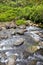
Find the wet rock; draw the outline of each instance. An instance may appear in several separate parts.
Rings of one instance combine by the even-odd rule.
[[[37,61],[38,60],[31,60],[26,64],[29,65],[36,65]]]
[[[39,42],[39,45],[42,46],[43,46],[43,42]]]
[[[17,26],[17,24],[16,26],[13,22],[10,26],[10,28],[14,28],[14,30]]]
[[[0,62],[0,65],[6,65],[6,63],[4,63]]]
[[[33,55],[29,52],[25,51],[23,53],[23,58],[26,59],[29,57],[27,56]]]
[[[13,45],[15,46],[19,46],[23,44],[24,43],[24,39],[21,38],[17,40]]]
[[[39,62],[39,60],[36,65],[43,65],[43,62]]]
[[[8,23],[5,27],[6,29],[10,29],[11,28],[9,24]]]
[[[42,55],[43,57],[43,48],[38,49],[35,53],[38,54]]]
[[[10,34],[12,35],[16,35],[16,31],[14,31]]]
[[[28,52],[33,53],[39,49],[41,47],[37,46],[30,46],[25,50]]]
[[[42,39],[43,38],[43,34],[41,33],[39,33],[39,35]]]
[[[26,26],[24,25],[18,26],[20,29],[26,29]]]
[[[0,32],[2,29],[2,27],[0,27]]]
[[[22,35],[24,35],[24,32],[28,31],[25,29],[20,29],[22,30],[18,30],[17,33],[17,34]]]
[[[3,39],[7,39],[9,37],[6,35],[0,35],[0,40]]]
[[[9,29],[14,28],[14,30],[17,26],[13,23],[10,23],[4,26],[6,27],[4,28]]]
[[[8,64],[6,65],[16,65],[16,56],[14,54],[12,57],[11,55],[8,61]]]

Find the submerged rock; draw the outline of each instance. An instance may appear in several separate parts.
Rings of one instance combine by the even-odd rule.
[[[25,51],[23,53],[23,58],[26,59],[29,57],[27,56],[33,55],[29,52]]]
[[[36,65],[37,61],[38,60],[31,60],[26,64],[29,65]]]
[[[28,52],[33,53],[39,49],[41,47],[37,46],[30,46],[25,50]]]

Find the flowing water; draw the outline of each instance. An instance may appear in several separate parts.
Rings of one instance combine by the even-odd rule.
[[[35,45],[36,45],[37,42],[43,42],[43,37],[42,37],[38,34],[37,33],[37,32],[42,33],[43,36],[43,29],[32,26],[28,26],[30,27],[26,27],[27,31],[28,32],[24,32],[24,35],[20,35],[16,34],[17,35],[11,35],[11,33],[15,30],[13,29],[12,29],[8,30],[10,29],[5,29],[1,31],[0,30],[0,35],[6,35],[10,36],[6,39],[1,39],[0,42],[0,65],[5,65],[8,61],[10,57],[11,56],[15,55],[16,57],[16,65],[43,65],[43,46],[39,46],[40,48],[40,49],[36,51],[37,52],[31,54],[31,53],[25,51],[27,48],[28,47]],[[16,43],[17,40],[21,38],[25,39],[24,40],[24,44],[23,44],[19,46],[13,46],[13,43]]]

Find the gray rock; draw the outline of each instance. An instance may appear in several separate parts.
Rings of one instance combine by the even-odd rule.
[[[21,25],[17,27],[21,29],[26,29],[26,26],[25,25]]]
[[[7,39],[9,37],[6,35],[0,35],[0,40],[3,39]]]
[[[24,35],[24,32],[28,31],[25,29],[21,29],[17,31],[17,34],[22,35]]]
[[[14,31],[10,34],[12,35],[16,35],[16,31]]]
[[[17,40],[13,45],[15,46],[19,46],[23,44],[24,43],[24,39],[21,38]]]
[[[11,55],[8,61],[8,64],[6,65],[16,65],[16,56],[14,54],[12,57]]]

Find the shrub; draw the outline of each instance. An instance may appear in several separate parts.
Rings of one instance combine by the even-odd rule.
[[[18,25],[26,24],[26,21],[22,19],[23,20],[17,20],[16,23]]]

